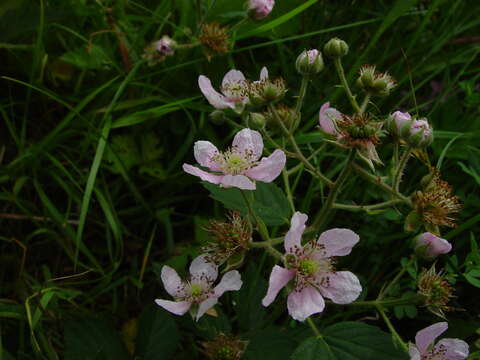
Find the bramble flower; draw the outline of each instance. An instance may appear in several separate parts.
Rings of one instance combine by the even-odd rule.
[[[177,46],[176,42],[166,35],[164,35],[161,39],[155,42],[154,43],[156,50],[161,54],[166,56],[169,55],[173,55],[175,50],[176,44]]]
[[[439,322],[417,332],[415,339],[415,345],[411,343],[409,345],[409,350],[410,360],[461,360],[466,359],[469,353],[469,348],[467,343],[459,339],[446,338],[441,340],[436,344],[434,344],[435,339],[441,334],[447,330],[448,326],[448,322]]]
[[[427,260],[433,260],[441,254],[445,254],[451,251],[452,247],[450,243],[446,240],[439,237],[429,232],[425,232],[425,233],[418,235],[415,240],[415,251],[417,255]]]
[[[248,3],[247,7],[247,11],[249,15],[252,19],[259,20],[260,20],[268,16],[272,10],[275,4],[275,0],[249,0]]]
[[[201,91],[211,105],[215,108],[221,110],[230,108],[239,114],[243,112],[245,105],[249,101],[247,88],[248,84],[242,72],[234,69],[226,73],[222,81],[221,89],[221,93],[217,92],[213,87],[209,78],[201,74],[198,79],[198,83]],[[261,70],[260,77],[260,81],[268,77],[268,72],[265,67]]]
[[[229,46],[229,42],[228,27],[222,27],[219,22],[211,22],[213,23],[203,24],[201,28],[201,32],[199,36],[199,42],[203,45],[204,53],[209,61],[215,54],[228,52]]]
[[[322,55],[320,51],[316,49],[304,50],[297,58],[295,65],[296,65],[296,69],[301,75],[305,76],[314,75],[318,73],[323,70],[324,66]]]
[[[325,306],[324,297],[331,299],[334,303],[341,304],[351,303],[360,295],[362,288],[358,278],[352,273],[348,271],[336,271],[334,267],[334,257],[348,255],[353,247],[359,240],[359,235],[348,229],[333,229],[323,232],[316,242],[312,241],[302,246],[301,239],[308,216],[296,211],[291,220],[291,227],[286,235],[284,244],[286,252],[284,258],[285,268],[275,265],[270,275],[268,291],[262,302],[263,306],[268,306],[273,302],[280,290],[292,280],[294,288],[288,296],[287,304],[288,312],[295,320],[302,321],[313,314],[322,312]]]
[[[263,141],[259,132],[246,128],[238,132],[235,136],[232,143],[232,147],[223,152],[219,152],[213,144],[208,141],[197,141],[194,146],[194,154],[195,158],[200,165],[209,169],[212,173],[200,169],[188,164],[183,164],[183,170],[192,175],[200,177],[201,179],[225,188],[234,187],[246,190],[255,190],[256,186],[254,181],[271,182],[278,176],[284,167],[286,162],[286,154],[281,150],[277,149],[270,156],[259,159],[263,150]]]
[[[174,301],[159,299],[155,300],[156,304],[170,312],[177,315],[184,315],[193,305],[197,305],[195,319],[197,320],[218,302],[218,298],[225,292],[239,290],[242,284],[241,277],[238,271],[234,270],[225,273],[220,282],[214,288],[213,285],[218,276],[218,267],[214,263],[207,261],[205,253],[194,259],[190,266],[190,279],[187,281],[182,281],[175,270],[167,265],[163,266],[161,273],[161,278],[166,291],[176,300]]]
[[[342,120],[343,116],[336,108],[330,107],[330,103],[326,102],[321,106],[319,113],[319,125],[321,130],[326,133],[332,135],[338,135],[337,127],[336,126],[336,122]]]
[[[404,113],[400,111],[396,111],[392,114],[385,120],[384,125],[386,129],[392,136],[399,137],[402,132],[402,130],[406,124],[410,124],[412,121],[411,115],[407,112]],[[411,125],[407,125],[408,127]]]
[[[431,127],[426,119],[414,119],[409,129],[408,134],[405,138],[405,141],[411,146],[417,148],[422,148],[427,146],[431,144],[433,140],[433,131]]]
[[[446,278],[443,272],[436,273],[435,266],[434,264],[429,270],[423,269],[419,276],[417,285],[418,287],[418,293],[424,297],[424,304],[430,312],[440,317],[444,317],[444,312],[453,310],[453,307],[447,305],[450,300],[453,296],[453,288]]]
[[[160,40],[150,43],[145,49],[142,58],[146,60],[149,66],[153,66],[165,60],[166,57],[173,55],[177,46],[177,43],[167,35],[164,35]]]

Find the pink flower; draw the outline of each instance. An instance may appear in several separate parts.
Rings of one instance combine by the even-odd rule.
[[[196,321],[217,303],[218,299],[224,292],[229,291],[239,290],[242,285],[241,277],[238,271],[234,270],[225,273],[219,284],[213,287],[213,285],[218,276],[218,266],[206,260],[206,253],[194,259],[191,264],[189,270],[191,275],[189,281],[182,281],[174,269],[166,265],[162,267],[161,278],[166,290],[176,301],[172,301],[159,299],[155,300],[156,304],[170,312],[177,315],[182,315],[186,313],[193,304],[197,304],[198,308],[195,317]]]
[[[417,332],[415,339],[415,345],[409,343],[409,348],[410,360],[461,360],[467,358],[469,352],[469,348],[467,343],[459,339],[451,339],[449,338],[443,339],[434,346],[434,340],[448,328],[447,322],[439,322]]]
[[[322,131],[329,134],[334,135],[338,135],[337,129],[335,125],[336,121],[342,120],[342,115],[337,109],[330,107],[330,102],[325,102],[327,103],[323,104],[319,112],[319,124]]]
[[[217,92],[213,87],[209,78],[201,74],[198,79],[198,83],[201,91],[208,101],[214,108],[222,110],[230,108],[239,113],[241,113],[249,99],[247,93],[248,84],[242,72],[234,69],[227,72],[222,81],[221,93]],[[265,67],[261,69],[260,80],[268,77],[268,72]]]
[[[281,150],[277,149],[268,157],[259,160],[263,150],[263,141],[259,132],[246,128],[238,132],[233,139],[232,147],[224,152],[220,152],[213,144],[208,141],[197,141],[194,146],[194,154],[195,158],[200,165],[209,169],[213,172],[204,171],[197,167],[187,164],[183,164],[183,170],[192,175],[200,177],[203,180],[226,188],[233,187],[246,190],[255,190],[256,186],[254,180],[265,182],[272,182],[280,173],[284,167],[286,162],[286,158],[285,153]]]
[[[423,257],[428,260],[433,260],[441,254],[445,254],[451,251],[452,245],[448,241],[428,232],[426,232],[416,237],[415,250],[419,256]]]
[[[264,18],[268,16],[272,10],[275,4],[275,0],[249,0],[247,10],[249,13],[250,17],[256,20],[259,20]]]
[[[286,268],[276,265],[272,270],[269,281],[268,291],[261,303],[265,306],[271,305],[279,292],[289,281],[293,280],[294,290],[288,295],[287,306],[289,314],[296,320],[303,321],[313,314],[322,312],[325,306],[324,297],[331,299],[334,303],[341,304],[351,303],[358,297],[362,290],[361,284],[356,276],[348,271],[335,271],[333,257],[349,255],[353,246],[359,241],[359,235],[348,229],[333,229],[323,232],[316,242],[312,241],[302,246],[301,239],[308,216],[296,211],[291,220],[291,227],[286,235],[284,244],[286,252],[284,259]]]
[[[177,46],[176,42],[166,35],[165,34],[162,38],[154,43],[155,48],[161,55],[165,55],[165,56],[169,55],[173,55],[176,47]]]

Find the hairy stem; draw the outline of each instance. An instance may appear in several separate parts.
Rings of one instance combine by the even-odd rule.
[[[296,114],[299,116],[300,116],[301,110],[303,103],[307,90],[309,79],[308,77],[304,76],[302,79],[299,95],[296,103],[295,110]]]
[[[378,311],[382,317],[385,323],[389,329],[394,339],[401,347],[407,354],[408,352],[408,347],[407,345],[402,339],[395,329],[392,323],[391,323],[382,306],[377,304],[376,307]]]
[[[338,74],[341,83],[350,102],[352,106],[357,113],[361,113],[362,112],[356,100],[354,95],[352,93],[348,84],[340,58],[336,58],[335,60],[334,58],[334,64]]]
[[[390,207],[402,202],[403,201],[399,199],[395,199],[371,205],[350,205],[346,204],[334,203],[332,207],[336,209],[346,210],[348,211],[355,212],[364,211],[368,212],[374,210]]]
[[[400,184],[403,173],[409,157],[411,152],[411,148],[407,147],[401,157],[393,179],[393,188],[397,191],[399,191]]]

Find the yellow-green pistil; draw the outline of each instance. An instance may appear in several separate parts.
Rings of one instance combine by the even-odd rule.
[[[191,295],[194,297],[200,296],[203,292],[202,286],[200,284],[192,283],[191,286]]]
[[[310,259],[304,259],[299,262],[299,265],[298,269],[301,274],[309,276],[315,274],[319,269],[319,264],[317,261]]]

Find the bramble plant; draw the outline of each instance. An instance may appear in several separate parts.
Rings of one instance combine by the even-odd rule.
[[[480,360],[480,326],[477,291],[480,286],[480,255],[476,238],[480,222],[480,167],[479,2],[432,0],[357,1],[299,0],[8,0],[0,5],[0,118],[4,126],[0,132],[0,360],[20,359],[181,360],[201,359],[218,360]]]

